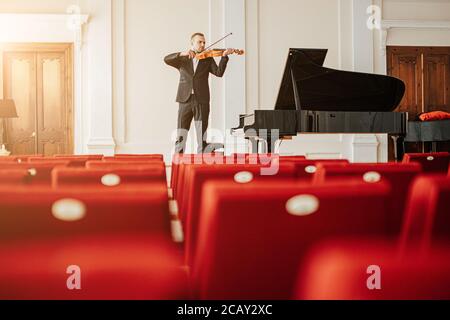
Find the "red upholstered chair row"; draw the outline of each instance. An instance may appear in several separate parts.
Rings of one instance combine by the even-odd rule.
[[[61,158],[72,159],[87,158],[90,160],[102,160],[104,156],[99,154],[85,155],[69,155],[57,154],[52,157],[57,158]]]
[[[195,296],[204,299],[290,299],[294,291],[298,268],[303,261],[304,255],[311,245],[326,238],[345,235],[366,236],[388,234],[387,221],[389,213],[388,202],[390,187],[382,182],[373,184],[349,181],[317,186],[305,183],[291,182],[257,182],[237,188],[235,182],[221,182],[209,181],[204,187],[199,225],[198,246],[192,273]]]
[[[262,175],[272,175],[278,172],[278,167],[283,164],[291,164],[292,167],[295,163],[293,158],[285,161],[284,158],[276,155],[256,155],[255,157],[248,155],[235,154],[233,155],[224,157],[219,155],[205,155],[195,156],[192,158],[183,159],[178,168],[177,186],[174,192],[175,197],[181,207],[180,211],[181,213],[187,202],[187,198],[190,191],[190,170],[198,166],[214,166],[212,167],[226,166],[231,167],[249,164],[250,165],[255,165],[259,167]],[[304,157],[302,157],[296,161],[304,161]]]
[[[121,161],[119,160],[134,161],[142,161],[155,160],[163,162],[164,160],[163,155],[159,154],[136,155],[126,154],[115,154],[117,155],[111,157],[107,156],[103,157],[103,160],[109,161],[110,160],[116,160]]]
[[[398,255],[397,246],[383,241],[366,240],[359,238],[349,240],[334,240],[318,245],[308,254],[304,264],[300,266],[294,299],[325,300],[409,300],[450,299],[450,243],[437,246],[425,255],[412,252],[403,256]],[[370,290],[367,285],[369,281],[370,288],[376,285],[380,285],[381,290],[374,289]],[[379,272],[379,279],[369,278]]]
[[[71,186],[75,185],[82,186],[91,185],[95,186],[116,187],[120,185],[147,183],[158,183],[166,184],[165,170],[159,166],[154,168],[134,169],[132,167],[129,169],[104,169],[100,168],[96,169],[72,168],[56,168],[52,173],[52,186],[56,188],[64,186]]]
[[[419,153],[405,154],[403,161],[403,163],[407,163],[416,162],[420,163],[424,172],[431,173],[442,173],[444,174],[448,172],[450,164],[450,152],[440,152],[438,153]]]
[[[14,162],[18,163],[27,162],[29,158],[34,157],[42,157],[42,155],[20,155],[16,156],[10,156],[0,157],[0,165],[4,162]]]
[[[183,166],[191,164],[201,164],[206,162],[204,161],[208,161],[208,163],[216,162],[225,163],[225,157],[221,154],[217,154],[211,153],[213,154],[174,154],[172,160],[172,166],[171,175],[170,186],[173,190],[174,195],[176,198],[177,189],[179,184],[182,185],[182,181],[184,177]],[[233,159],[236,157],[229,157],[229,159]]]
[[[136,161],[132,162],[128,161],[112,161],[108,162],[104,161],[88,161],[86,164],[86,168],[91,169],[134,169],[139,170],[146,169],[165,170],[165,163],[158,161],[152,162],[154,161]]]
[[[178,200],[178,194],[181,194],[178,189],[184,187],[184,166],[192,164],[238,164],[236,165],[245,164],[255,164],[271,166],[272,161],[291,162],[297,162],[306,159],[302,156],[281,156],[273,154],[233,154],[229,156],[224,156],[220,154],[203,154],[199,155],[187,154],[174,154],[172,161],[172,170],[170,186],[173,190],[174,197]]]
[[[123,233],[132,232],[136,234],[163,234],[170,238],[170,223],[169,219],[167,189],[163,184],[147,184],[131,185],[110,189],[83,186],[82,188],[62,188],[54,190],[50,188],[31,189],[27,187],[0,186],[0,242],[28,239],[50,238],[57,239],[79,235],[94,235],[110,234],[119,235]]]
[[[426,251],[432,246],[434,242],[442,240],[450,240],[450,177],[438,175],[421,176],[413,183],[405,213],[405,218],[402,231],[401,240],[401,244],[404,249],[411,248],[416,251],[419,248]]]
[[[152,236],[131,234],[133,235],[95,236],[89,237],[61,239],[50,241],[45,240],[17,242],[13,244],[0,243],[0,299],[15,300],[115,300],[119,299],[134,300],[144,300],[157,299],[172,300],[187,299],[187,288],[186,273],[179,267],[180,263],[177,253],[166,241]],[[79,283],[80,289],[69,290]]]
[[[328,160],[325,159],[321,160],[299,160],[295,162],[296,170],[296,174],[297,178],[306,181],[312,181],[314,176],[317,171],[318,164],[327,165],[345,165],[349,164],[349,160]]]
[[[326,163],[322,163],[317,166],[318,167],[313,179],[313,183],[318,184],[326,183],[335,179],[340,179],[355,178],[370,182],[386,180],[392,186],[392,191],[389,199],[391,216],[389,216],[391,231],[396,234],[400,232],[405,206],[411,183],[421,172],[421,167],[419,163],[401,164],[394,163],[380,164],[349,164],[343,165]]]
[[[75,167],[84,167],[89,158],[85,157],[84,158],[80,157],[76,158],[65,158],[59,157],[61,158],[41,157],[31,157],[29,158],[28,159],[28,163],[33,164],[37,163],[56,164],[66,163],[66,166]]]
[[[0,169],[0,185],[17,185],[26,184],[30,182],[31,181],[31,177],[30,172],[26,169],[1,169],[1,166]]]
[[[58,161],[56,162],[49,162],[29,163],[25,162],[21,163],[6,163],[0,164],[0,171],[5,175],[9,174],[6,172],[15,171],[19,170],[23,172],[24,176],[23,180],[15,180],[14,184],[35,185],[39,186],[44,185],[50,186],[51,182],[51,173],[54,168],[62,167],[66,167],[69,162],[65,161]]]

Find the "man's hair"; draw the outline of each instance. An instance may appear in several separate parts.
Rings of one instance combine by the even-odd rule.
[[[202,33],[196,32],[198,33],[194,33],[191,37],[191,41],[197,36],[205,37],[203,33]]]

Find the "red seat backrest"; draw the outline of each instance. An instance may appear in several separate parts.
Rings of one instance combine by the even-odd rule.
[[[180,262],[176,250],[163,238],[145,235],[127,234],[128,235],[104,236],[71,237],[66,239],[23,241],[12,243],[0,243],[0,299],[13,300],[115,300],[119,299],[134,300],[141,300],[164,299],[175,300],[188,298],[187,292],[186,277],[179,266]],[[80,275],[81,290],[69,290],[68,284],[77,284],[76,275]]]
[[[1,228],[0,237],[1,241],[8,241],[26,238],[58,238],[75,235],[98,234],[120,234],[129,231],[146,234],[164,234],[170,237],[167,188],[160,184],[152,184],[144,185],[140,184],[111,189],[89,187],[85,186],[76,188],[53,189],[49,188],[32,189],[25,187],[12,188],[8,186],[0,186],[0,222]]]
[[[315,246],[307,256],[304,265],[300,266],[294,299],[317,300],[409,300],[450,299],[450,243],[435,248],[425,256],[411,251],[408,255],[398,256],[397,245],[381,240],[367,240],[361,238],[342,240],[337,239]]]
[[[388,163],[386,164],[359,164],[337,165],[323,163],[317,165],[317,171],[314,175],[313,180],[313,184],[319,184],[326,183],[334,179],[352,178],[365,179],[379,179],[384,180],[390,183],[392,187],[392,192],[389,201],[391,206],[390,211],[392,215],[390,218],[390,223],[391,231],[396,234],[400,232],[403,219],[404,210],[410,186],[413,181],[421,172],[420,164],[415,163],[407,164]]]
[[[430,176],[424,176],[417,178],[413,184],[409,195],[404,217],[401,240],[402,248],[410,248],[417,249],[418,246],[425,250],[430,246],[431,242],[443,238],[450,239],[450,177],[437,175],[437,176],[432,175]]]
[[[184,223],[185,237],[185,245],[186,261],[187,265],[192,266],[197,244],[198,226],[200,218],[202,200],[204,196],[203,189],[204,185],[210,180],[234,183],[237,189],[242,184],[251,184],[260,181],[265,181],[268,183],[278,180],[285,181],[295,181],[296,177],[296,173],[294,164],[280,164],[274,175],[265,175],[261,165],[191,165],[190,169],[187,188],[184,191],[186,195],[183,199],[186,200],[179,206],[181,218]]]
[[[450,152],[440,152],[438,153],[423,153],[425,154],[417,153],[405,154],[403,161],[403,163],[409,163],[416,162],[421,164],[424,172],[431,173],[443,173],[443,174],[447,173],[450,163]]]

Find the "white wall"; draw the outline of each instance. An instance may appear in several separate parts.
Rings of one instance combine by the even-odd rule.
[[[260,1],[250,1],[254,6],[247,12],[248,30],[252,32],[246,35],[249,42],[247,67],[250,72],[247,78],[248,110],[250,112],[255,109],[273,109],[276,99],[289,48],[326,48],[330,50],[326,60],[326,65],[331,67],[338,68],[340,63],[339,58],[339,1],[321,0],[310,1],[306,0],[286,0],[280,1],[262,0]]]
[[[171,135],[176,126],[178,106],[175,100],[179,76],[177,70],[166,65],[163,61],[165,55],[175,52],[184,51],[190,48],[190,35],[195,32],[205,32],[208,39],[209,15],[209,9],[208,0],[196,0],[187,5],[185,0],[150,1],[146,0],[126,0],[125,5],[125,84],[126,88],[125,101],[125,119],[116,118],[115,128],[121,128],[123,121],[125,126],[124,139],[119,139],[118,152],[158,152],[169,154],[172,146]]]
[[[0,13],[33,13],[54,14],[65,13],[67,8],[72,5],[77,5],[81,7],[85,7],[85,2],[90,0],[38,0],[40,1],[32,0],[0,0]]]

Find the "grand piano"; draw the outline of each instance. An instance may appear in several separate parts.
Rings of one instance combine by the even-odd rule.
[[[400,146],[407,132],[408,114],[404,112],[393,112],[401,102],[405,92],[405,85],[401,80],[388,76],[335,70],[323,67],[328,49],[306,49],[290,48],[288,57],[275,107],[275,110],[257,110],[251,115],[240,115],[239,126],[230,130],[233,136],[243,136],[251,142],[253,152],[257,153],[262,142],[264,151],[270,153],[274,152],[276,143],[282,139],[292,137],[302,133],[382,133],[391,135],[394,139],[395,157],[400,157],[396,146]]]

